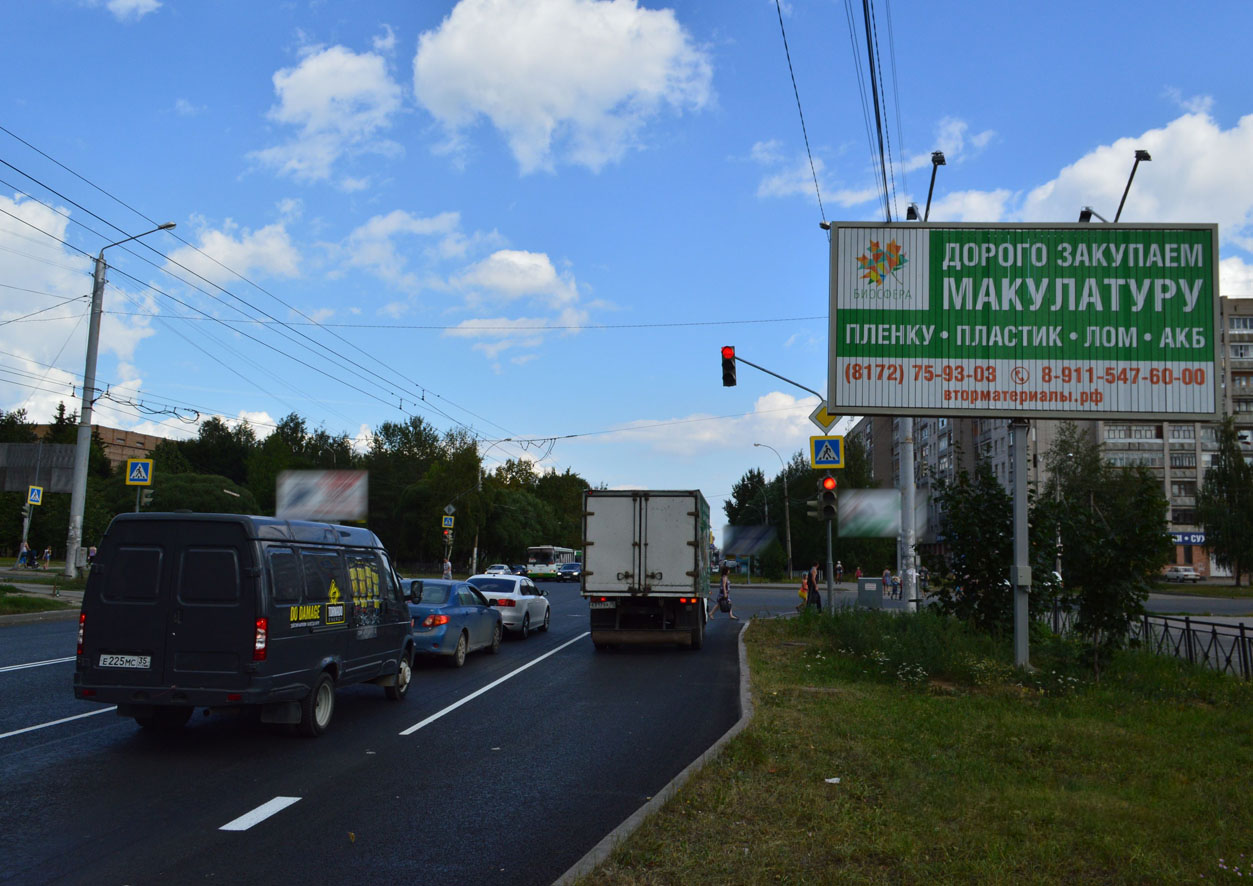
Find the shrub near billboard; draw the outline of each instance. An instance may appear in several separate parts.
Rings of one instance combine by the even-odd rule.
[[[831,228],[828,408],[848,414],[959,414],[1064,418],[1099,413],[1104,418],[1201,420],[1214,418],[1219,400],[1217,225],[872,224],[835,222]]]

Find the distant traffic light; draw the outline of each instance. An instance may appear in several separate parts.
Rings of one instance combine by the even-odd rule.
[[[150,488],[143,488],[140,493],[140,501],[142,506],[147,506],[151,504],[154,496],[154,490]]]
[[[821,516],[824,520],[834,520],[837,513],[837,497],[836,490],[838,485],[835,477],[828,473],[819,479],[819,501]]]
[[[736,381],[735,346],[723,346],[721,349],[723,386],[736,386]]]

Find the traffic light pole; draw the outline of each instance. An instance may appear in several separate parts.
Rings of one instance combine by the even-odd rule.
[[[834,585],[834,565],[833,558],[832,525],[833,521],[828,519],[826,523],[826,583],[828,610],[833,613],[835,609],[833,597]]]
[[[784,381],[810,393],[824,400],[824,395],[781,375],[749,361],[738,355],[729,358],[737,363],[744,363],[765,373]]]

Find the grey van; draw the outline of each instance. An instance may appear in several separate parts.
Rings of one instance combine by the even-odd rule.
[[[375,533],[363,528],[255,516],[181,513],[126,513],[115,517],[100,544],[85,590],[80,616],[74,690],[76,698],[111,704],[146,728],[179,728],[196,708],[222,709],[257,706],[262,722],[291,724],[310,737],[322,734],[330,724],[337,686],[366,682],[382,685],[388,698],[402,701],[410,685],[413,650],[408,609],[389,557]]]

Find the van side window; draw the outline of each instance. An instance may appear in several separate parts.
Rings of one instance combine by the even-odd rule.
[[[119,546],[106,570],[106,583],[101,595],[104,599],[112,601],[152,602],[158,598],[162,567],[162,549],[157,547]]]
[[[240,594],[240,574],[237,552],[232,548],[198,548],[190,547],[183,551],[179,584],[179,600],[193,603],[224,603],[238,601]]]
[[[291,603],[299,601],[302,587],[302,580],[299,561],[294,550],[286,548],[269,548],[268,553],[269,580],[274,602]]]
[[[301,560],[304,576],[304,600],[314,602],[338,602],[347,600],[348,591],[339,554],[334,551],[301,549]]]
[[[378,559],[374,554],[353,552],[346,555],[352,591],[352,597],[358,625],[379,624],[383,602],[382,592],[386,587],[391,598],[390,587],[385,585]]]

